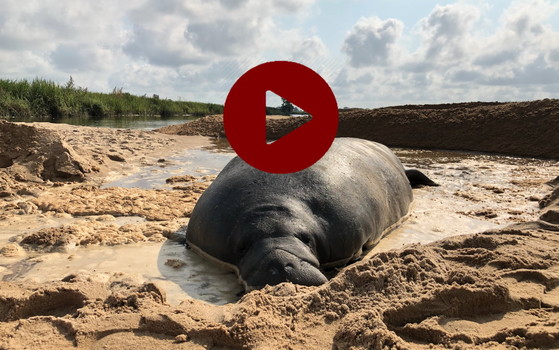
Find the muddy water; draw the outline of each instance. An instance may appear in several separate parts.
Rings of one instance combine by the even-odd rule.
[[[405,166],[425,170],[441,187],[414,189],[414,205],[408,220],[382,240],[369,254],[396,248],[413,243],[426,243],[454,235],[471,233],[536,218],[538,211],[536,199],[541,197],[549,190],[545,183],[559,174],[559,162],[456,152],[444,152],[396,149],[396,152]],[[140,244],[112,247],[94,247],[70,249],[61,252],[38,255],[21,261],[0,261],[0,267],[10,271],[4,274],[4,280],[31,280],[39,282],[59,279],[71,273],[94,274],[98,279],[117,271],[125,273],[138,281],[155,281],[165,289],[169,302],[175,304],[188,297],[200,299],[211,303],[220,304],[235,301],[241,289],[234,274],[217,267],[194,254],[177,241],[169,240],[163,243]],[[165,179],[171,176],[183,174],[201,175],[217,173],[234,155],[225,143],[210,149],[195,149],[165,160],[164,164],[144,169],[139,173],[107,183],[104,187],[115,186],[154,188],[165,188]],[[184,266],[178,268],[167,265],[168,261],[180,261]]]
[[[539,210],[537,200],[548,192],[549,188],[545,183],[555,177],[559,171],[559,162],[546,160],[457,152],[395,149],[396,153],[406,167],[421,169],[442,186],[435,188],[414,189],[414,202],[410,217],[404,224],[381,240],[369,255],[382,251],[401,247],[411,243],[429,243],[449,236],[479,232],[484,230],[501,227],[513,223],[537,219]]]
[[[222,304],[236,300],[241,288],[235,275],[207,262],[196,254],[186,249],[184,245],[178,242],[169,240],[162,243],[142,243],[109,247],[97,246],[76,249],[57,253],[45,254],[37,258],[30,269],[21,271],[19,276],[12,276],[9,280],[26,280],[40,283],[60,279],[70,274],[93,275],[95,279],[109,278],[110,274],[115,272],[124,273],[135,282],[154,281],[166,291],[168,303],[177,304],[184,299],[190,297],[216,304]],[[180,261],[185,265],[179,268],[175,268],[165,264],[170,259]]]
[[[194,149],[184,153],[184,154],[166,159],[164,163],[157,166],[153,166],[141,169],[142,171],[104,184],[102,187],[111,187],[144,188],[150,189],[161,188],[171,188],[172,186],[166,184],[165,180],[171,176],[186,175],[192,175],[196,176],[217,174],[235,155],[233,152],[221,153],[203,149]]]

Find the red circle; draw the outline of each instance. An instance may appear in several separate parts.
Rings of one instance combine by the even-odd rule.
[[[290,173],[302,170],[317,162],[329,149],[336,135],[338,127],[338,109],[335,97],[327,82],[311,69],[303,65],[287,61],[275,61],[259,65],[249,70],[237,80],[228,94],[224,108],[224,126],[227,139],[240,158],[255,168],[272,173]],[[313,115],[311,120],[283,137],[270,144],[266,144],[266,91],[271,91]]]

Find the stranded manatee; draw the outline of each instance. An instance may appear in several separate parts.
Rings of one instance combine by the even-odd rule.
[[[352,138],[337,138],[323,158],[307,169],[292,174],[271,174],[255,169],[238,157],[231,160],[199,199],[193,211],[186,233],[187,242],[196,252],[236,271],[247,290],[288,281],[304,285],[318,285],[328,281],[320,269],[343,265],[360,257],[364,248],[376,244],[378,240],[407,214],[412,198],[411,186],[405,171],[397,157],[386,146],[370,141]],[[417,171],[410,171],[410,179],[426,185],[437,185]]]

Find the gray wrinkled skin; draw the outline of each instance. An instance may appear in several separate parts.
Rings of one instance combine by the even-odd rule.
[[[248,290],[287,281],[304,285],[319,285],[327,281],[320,267],[341,266],[361,255],[363,246],[375,244],[386,230],[407,214],[412,198],[412,191],[403,167],[398,159],[386,146],[370,141],[351,138],[337,138],[325,156],[312,166],[300,172],[288,174],[270,174],[251,167],[238,157],[230,161],[215,180],[202,195],[194,208],[186,234],[187,242],[195,251],[236,271]]]

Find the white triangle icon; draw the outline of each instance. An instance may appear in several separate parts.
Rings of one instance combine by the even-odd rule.
[[[267,108],[266,125],[268,131],[270,121],[280,119],[296,117],[304,117],[308,115],[303,109],[293,104],[285,99],[292,107],[290,107],[291,111],[290,115],[286,115],[287,110],[282,110],[281,107],[284,103],[284,98],[268,90],[266,93],[266,110]],[[275,140],[271,139],[267,139],[267,144],[272,144]]]
[[[266,104],[267,108],[272,107],[276,113],[275,109],[277,108],[277,111],[278,115],[282,115],[280,109],[283,103],[284,98],[276,94],[271,91],[267,90],[266,93]],[[291,115],[297,116],[300,115],[304,115],[308,114],[303,109],[288,101],[293,107],[293,109]]]

